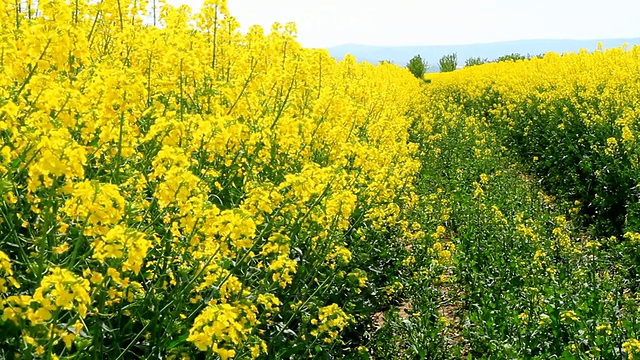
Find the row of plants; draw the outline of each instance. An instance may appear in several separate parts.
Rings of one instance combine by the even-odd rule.
[[[439,245],[432,241],[430,268],[441,262],[444,268],[422,279],[420,295],[406,295],[418,305],[412,311],[431,315],[432,319],[443,317],[439,326],[430,325],[411,327],[401,318],[392,323],[405,340],[419,338],[423,340],[421,355],[412,357],[395,355],[388,358],[471,359],[552,359],[606,359],[633,358],[640,353],[638,337],[638,294],[628,276],[628,260],[621,244],[638,242],[633,236],[600,236],[587,232],[581,203],[568,198],[548,196],[538,176],[503,144],[504,136],[485,114],[487,109],[460,97],[465,85],[443,78],[427,86],[428,101],[425,105],[424,119],[414,129],[414,141],[421,144],[420,155],[423,164],[416,188],[426,199],[435,199],[422,205],[423,213],[447,214],[439,219],[443,236],[434,234],[434,238],[447,239]],[[434,308],[420,298],[440,299]],[[439,350],[425,353],[434,344]],[[441,261],[434,252],[449,260]]]
[[[595,224],[599,234],[621,235],[638,229],[638,148],[635,142],[637,134],[637,105],[639,97],[638,77],[640,62],[640,47],[632,47],[561,55],[550,53],[543,57],[512,63],[491,64],[462,70],[442,79],[452,91],[454,100],[468,108],[484,109],[477,115],[491,124],[504,145],[512,150],[549,191],[570,201],[579,201],[586,220]]]

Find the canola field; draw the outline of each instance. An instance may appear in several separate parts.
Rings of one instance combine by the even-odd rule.
[[[419,237],[402,214],[416,202],[411,182],[419,168],[415,147],[407,144],[412,109],[419,103],[420,82],[400,67],[358,64],[352,57],[338,63],[325,51],[304,49],[294,40],[295,27],[275,25],[269,32],[254,26],[244,35],[222,1],[208,1],[198,15],[185,8],[162,7],[155,27],[144,24],[147,2],[118,0],[96,2],[53,0],[38,2],[3,2],[0,6],[0,110],[2,194],[0,260],[0,357],[41,358],[179,358],[200,353],[206,358],[254,358],[262,356],[314,356],[336,347],[340,332],[351,326],[370,304],[368,266],[376,262],[363,259],[361,247],[380,247],[390,239]]]
[[[461,359],[615,359],[640,357],[640,251],[640,178],[637,143],[640,94],[640,48],[603,50],[484,65],[431,76],[428,84],[397,65],[359,63],[352,56],[336,62],[325,50],[303,48],[295,39],[295,25],[254,26],[244,33],[223,0],[206,0],[200,13],[165,4],[150,16],[146,0],[49,0],[0,2],[0,344],[0,359]]]

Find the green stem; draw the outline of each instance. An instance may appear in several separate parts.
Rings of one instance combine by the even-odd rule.
[[[122,32],[124,28],[123,21],[123,15],[122,11],[121,4],[120,0],[117,0],[117,2],[118,9],[119,15],[120,29]]]

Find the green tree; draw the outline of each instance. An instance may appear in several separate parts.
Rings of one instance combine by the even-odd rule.
[[[473,58],[468,58],[465,62],[465,67],[475,66],[485,64],[489,62],[490,61],[486,58],[483,59],[479,57],[471,57]]]
[[[495,62],[501,62],[512,61],[525,60],[526,58],[525,56],[518,53],[511,53],[513,54],[505,55],[504,55],[496,59]]]
[[[446,55],[442,57],[439,61],[440,69],[441,72],[450,72],[456,70],[458,62],[456,53]]]
[[[428,65],[426,61],[422,59],[420,55],[416,55],[410,60],[406,66],[409,71],[416,77],[420,79],[423,79],[425,73],[427,68],[428,68]]]

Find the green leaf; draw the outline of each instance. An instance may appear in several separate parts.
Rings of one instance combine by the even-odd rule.
[[[3,196],[10,191],[12,187],[12,183],[9,181],[4,179],[0,179],[0,196]]]
[[[169,344],[167,347],[167,350],[170,350],[174,348],[184,342],[185,342],[188,337],[188,333],[186,333],[182,335],[175,339],[171,342]]]

